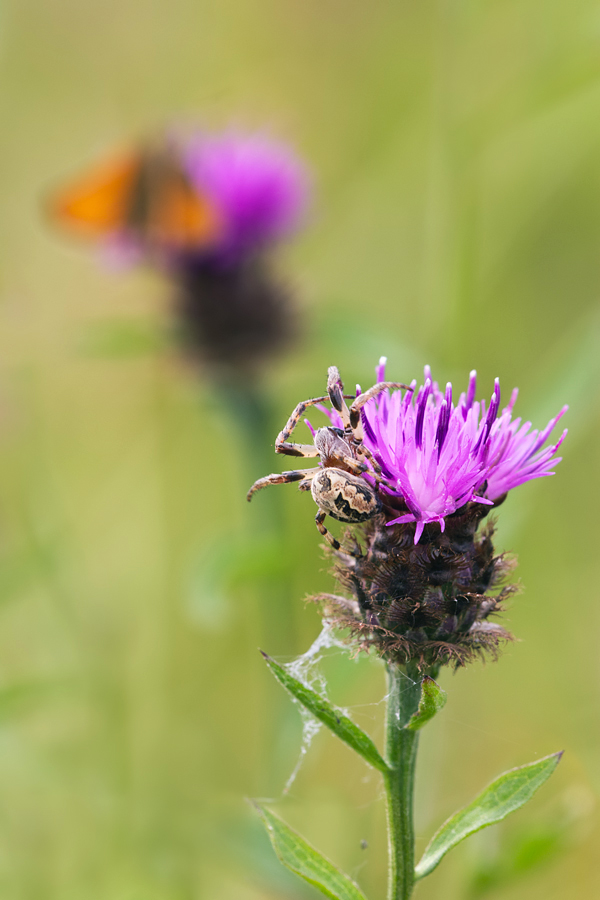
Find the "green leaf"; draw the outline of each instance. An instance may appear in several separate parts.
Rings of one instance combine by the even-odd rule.
[[[297,701],[303,705],[310,713],[359,754],[373,767],[383,772],[388,771],[388,767],[371,738],[365,733],[347,716],[335,707],[324,697],[295,678],[283,667],[270,658],[267,654],[262,653],[269,667],[275,676]]]
[[[422,683],[422,689],[421,698],[419,702],[418,710],[413,714],[405,727],[409,730],[416,731],[421,728],[429,721],[443,708],[447,700],[447,693],[429,676],[425,676]]]
[[[254,805],[261,816],[266,827],[275,852],[285,866],[333,900],[365,900],[364,895],[353,881],[344,874],[273,813],[253,801]]]
[[[502,774],[485,789],[473,802],[446,821],[432,839],[415,870],[415,876],[418,880],[433,871],[446,853],[470,835],[505,818],[508,814],[523,806],[549,777],[555,769],[562,755],[560,752],[521,767],[510,770]]]

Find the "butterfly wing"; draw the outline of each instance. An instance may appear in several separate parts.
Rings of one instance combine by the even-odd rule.
[[[81,178],[57,193],[51,199],[49,205],[51,218],[67,229],[84,237],[99,238],[112,235],[126,227],[135,185],[138,179],[141,165],[141,154],[132,151],[112,158],[94,168]]]
[[[125,232],[135,236],[148,250],[201,251],[214,244],[222,233],[221,220],[213,204],[194,189],[177,154],[171,146],[149,146],[113,157],[93,169],[85,176],[54,196],[50,204],[50,212],[52,219],[72,232],[91,239],[101,239]]]
[[[142,226],[149,244],[153,246],[188,252],[204,250],[214,244],[222,233],[222,226],[220,218],[215,207],[208,199],[197,192],[180,166],[171,163],[157,166],[153,179],[149,179],[147,202],[145,203],[146,219]]]

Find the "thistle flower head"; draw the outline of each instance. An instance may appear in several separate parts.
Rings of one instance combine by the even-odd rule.
[[[545,446],[565,407],[540,431],[512,415],[518,393],[514,390],[507,406],[501,410],[500,386],[497,379],[489,403],[476,400],[476,374],[472,371],[466,391],[455,401],[450,383],[442,392],[426,366],[423,386],[406,391],[374,386],[364,403],[357,399],[347,411],[335,395],[330,394],[333,410],[323,408],[335,429],[343,429],[349,451],[366,461],[361,475],[380,499],[376,512],[361,524],[349,525],[342,543],[333,541],[334,573],[348,597],[321,595],[328,618],[348,630],[360,649],[374,648],[383,657],[399,664],[414,664],[431,672],[442,664],[462,665],[477,656],[494,655],[511,634],[489,618],[502,611],[502,601],[516,589],[502,584],[514,563],[504,555],[494,553],[493,522],[479,528],[491,508],[500,504],[509,490],[529,480],[551,474],[560,458],[555,455],[565,437],[566,430],[556,442]],[[376,367],[377,385],[385,381],[385,359]]]
[[[366,403],[362,410],[365,444],[380,465],[386,480],[383,490],[392,505],[399,499],[408,511],[387,520],[388,527],[400,523],[416,523],[414,541],[418,542],[427,523],[437,522],[443,532],[448,517],[470,502],[491,506],[513,488],[531,479],[553,474],[553,468],[561,459],[555,456],[567,433],[565,429],[557,443],[543,447],[553,429],[568,407],[564,407],[541,432],[531,428],[531,423],[511,418],[518,393],[513,391],[508,405],[500,412],[500,384],[497,378],[489,404],[476,400],[476,372],[471,372],[467,389],[454,404],[452,384],[448,383],[442,393],[427,366],[424,372],[424,384],[417,390],[415,380],[412,392],[384,391]],[[377,382],[385,380],[385,358],[376,369]],[[334,424],[342,425],[336,411],[329,414]]]

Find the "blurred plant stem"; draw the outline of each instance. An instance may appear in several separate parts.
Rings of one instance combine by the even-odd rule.
[[[407,900],[411,896],[414,884],[414,827],[413,812],[414,784],[419,732],[405,729],[411,717],[418,710],[422,681],[417,672],[408,672],[406,667],[388,664],[388,691],[386,721],[386,757],[390,770],[384,776],[384,785],[386,793],[389,852],[388,900]]]
[[[231,417],[240,436],[242,474],[248,488],[258,478],[274,469],[274,455],[273,451],[275,428],[269,399],[259,385],[249,379],[245,383],[241,374],[219,383],[218,391],[224,407]],[[289,567],[285,566],[275,578],[272,574],[257,586],[259,593],[260,636],[266,647],[281,646],[282,638],[293,653],[296,649],[294,616],[292,603],[281,598],[288,595]],[[253,518],[253,539],[260,541],[281,541],[283,549],[286,529],[282,492],[268,489],[257,506],[258,512]]]
[[[276,546],[281,563],[274,572],[255,576],[251,589],[255,599],[258,621],[259,646],[268,650],[277,647],[285,654],[294,655],[299,652],[293,603],[290,599],[290,582],[293,575],[284,505],[284,492],[278,489],[261,492],[261,502],[254,504],[251,534],[247,534],[247,542],[255,546]],[[232,420],[232,428],[239,437],[241,474],[248,489],[257,478],[277,469],[274,451],[274,438],[278,430],[269,397],[259,384],[248,378],[245,382],[239,374],[235,378],[219,381],[217,392],[222,405]],[[267,792],[275,795],[280,792],[289,774],[289,761],[286,749],[297,729],[297,712],[268,679],[263,688],[267,693],[262,707],[265,713],[260,729],[259,757],[261,761],[260,770],[257,774],[262,784],[267,784]]]
[[[250,481],[247,487],[257,478],[265,474],[266,470],[273,467],[274,426],[270,402],[264,391],[253,380],[245,379],[240,372],[236,377],[231,376],[218,382],[216,391],[223,406],[232,418],[236,428],[243,430],[240,443],[243,447],[243,476]],[[264,494],[270,498],[264,517],[264,525],[272,531],[278,531],[283,523],[283,510],[279,492],[268,491]],[[266,504],[261,504],[261,509],[265,509]]]

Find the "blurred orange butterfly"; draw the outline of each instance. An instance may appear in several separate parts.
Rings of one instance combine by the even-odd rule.
[[[95,240],[122,234],[133,236],[147,249],[190,251],[206,249],[217,241],[222,230],[219,214],[211,202],[196,191],[184,169],[181,159],[174,146],[163,140],[116,154],[93,168],[50,198],[49,212],[52,219],[76,235]]]

